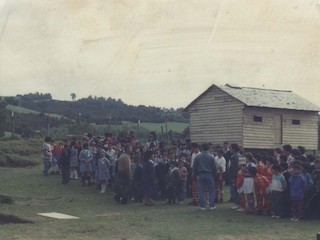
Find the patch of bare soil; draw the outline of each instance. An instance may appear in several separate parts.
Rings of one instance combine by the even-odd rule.
[[[0,161],[0,167],[9,167],[18,168],[29,167],[33,167],[39,165],[39,163],[26,160],[20,160],[22,159],[16,160],[9,156],[6,156],[6,160],[4,161]]]

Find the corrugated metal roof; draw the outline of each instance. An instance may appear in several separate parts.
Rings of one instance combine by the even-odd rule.
[[[281,109],[286,109],[308,111],[313,111],[320,112],[320,107],[304,99],[291,91],[277,90],[265,89],[244,87],[234,86],[228,84],[224,85],[217,85],[213,84],[204,92],[198,97],[189,104],[184,110],[186,111],[204,95],[209,91],[216,87],[220,89],[241,102],[248,106],[257,107],[263,107]]]
[[[223,86],[213,85],[219,88],[248,106],[261,107],[275,108],[284,109],[300,110],[309,111],[319,111],[320,107],[317,106],[307,101],[291,91],[276,90],[253,88],[233,86],[227,84]]]

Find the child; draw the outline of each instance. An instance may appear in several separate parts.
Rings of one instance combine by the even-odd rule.
[[[180,182],[181,181],[178,168],[176,166],[176,162],[172,160],[171,159],[170,164],[168,179],[168,204],[175,204],[176,202],[177,193]]]
[[[110,166],[109,160],[106,157],[106,152],[102,149],[100,149],[98,156],[98,179],[101,186],[101,190],[100,193],[105,193],[106,191],[107,182],[110,178],[109,166]]]
[[[237,192],[239,197],[239,206],[236,205],[231,207],[231,209],[234,209],[239,212],[243,212],[245,209],[245,195],[243,191],[244,176],[245,160],[244,158],[240,158],[239,161],[239,163],[240,169],[239,169],[237,174],[233,185],[237,188]]]
[[[313,181],[312,194],[311,198],[307,204],[307,207],[311,209],[310,210],[313,216],[311,217],[315,217],[319,219],[320,219],[320,203],[319,205],[320,199],[320,159],[319,157],[314,160],[314,165],[315,169],[313,171],[311,175]]]
[[[70,144],[70,178],[73,179],[78,179],[78,150],[76,146],[76,142],[74,141],[73,140]]]
[[[273,175],[273,171],[272,167],[274,163],[276,163],[274,159],[275,158],[269,157],[266,159],[265,172],[263,175],[269,180],[267,181],[270,181],[271,183],[272,179],[272,178],[274,174]]]
[[[288,165],[286,161],[280,163],[282,174],[283,175],[285,179],[287,184],[287,188],[285,189],[283,193],[284,197],[283,204],[283,217],[291,217],[291,206],[290,191],[289,178],[291,177],[291,173],[288,170]]]
[[[244,169],[244,178],[243,189],[246,199],[246,213],[252,214],[253,212],[254,214],[254,182],[253,177],[250,173],[249,169],[254,167],[255,168],[256,167],[255,162],[255,161],[252,154],[251,153],[247,153],[246,155],[245,153],[246,161],[246,165]]]
[[[284,176],[281,173],[281,168],[279,164],[275,164],[272,166],[272,170],[273,174],[271,183],[270,188],[271,192],[272,210],[273,213],[271,217],[274,218],[281,218],[282,215],[284,195],[283,194],[284,190],[288,187],[287,186]]]
[[[303,164],[302,162],[301,169],[301,173],[305,180],[307,185],[306,192],[309,192],[311,189],[313,185],[313,181],[310,173],[309,173],[311,166],[309,163],[305,162]]]
[[[223,155],[224,154],[223,149],[219,149],[217,152],[217,156],[215,159],[217,170],[217,178],[215,182],[216,188],[216,197],[217,201],[216,202],[222,203],[223,201],[223,193],[224,185],[226,174],[226,161]]]
[[[290,197],[292,201],[292,219],[290,220],[297,221],[298,221],[304,217],[304,206],[303,204],[304,194],[306,190],[306,182],[301,173],[301,165],[296,163],[292,165],[292,175],[289,179],[290,193]]]
[[[256,169],[258,174],[263,175],[265,174],[265,165],[262,159],[262,156],[260,154],[256,154],[255,156],[256,162]]]
[[[92,165],[91,163],[93,159],[93,156],[90,150],[88,150],[88,143],[84,143],[83,146],[83,151],[82,149],[79,155],[80,165],[80,171],[82,179],[82,186],[85,186],[85,182],[87,179],[89,187],[91,184],[91,179]]]
[[[249,173],[253,176],[254,184],[254,188],[256,200],[257,204],[255,212],[257,215],[261,215],[264,207],[265,207],[267,211],[270,211],[271,205],[267,190],[270,184],[270,183],[266,177],[258,173],[257,174],[257,169],[253,167],[250,167],[249,169]]]
[[[184,161],[181,159],[178,164],[178,168],[181,181],[180,184],[179,199],[178,199],[180,204],[182,204],[184,201],[186,193],[186,186],[188,173],[187,169],[184,165]]]
[[[70,150],[67,144],[65,144],[62,152],[61,153],[60,160],[61,166],[62,184],[67,184],[69,182],[69,178],[70,160]]]

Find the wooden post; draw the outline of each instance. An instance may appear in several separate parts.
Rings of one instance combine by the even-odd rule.
[[[50,136],[50,113],[48,113],[47,118],[47,136]]]
[[[109,114],[109,118],[108,129],[109,133],[111,133],[111,124],[112,114]]]
[[[317,232],[316,239],[316,240],[320,240],[320,231],[318,234]]]
[[[137,125],[137,135],[138,141],[140,136],[138,135],[140,135],[139,131],[140,125],[140,120],[138,120]]]
[[[12,110],[11,119],[11,125],[12,129],[11,133],[13,134],[11,134],[13,138],[15,134],[15,124],[14,117],[14,113]]]

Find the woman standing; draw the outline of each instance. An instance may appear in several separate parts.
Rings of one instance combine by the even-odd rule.
[[[152,151],[147,151],[144,155],[143,169],[142,176],[142,181],[144,192],[144,204],[147,206],[152,206],[153,204],[151,197],[155,192],[155,179],[156,179],[154,163],[155,155]]]

